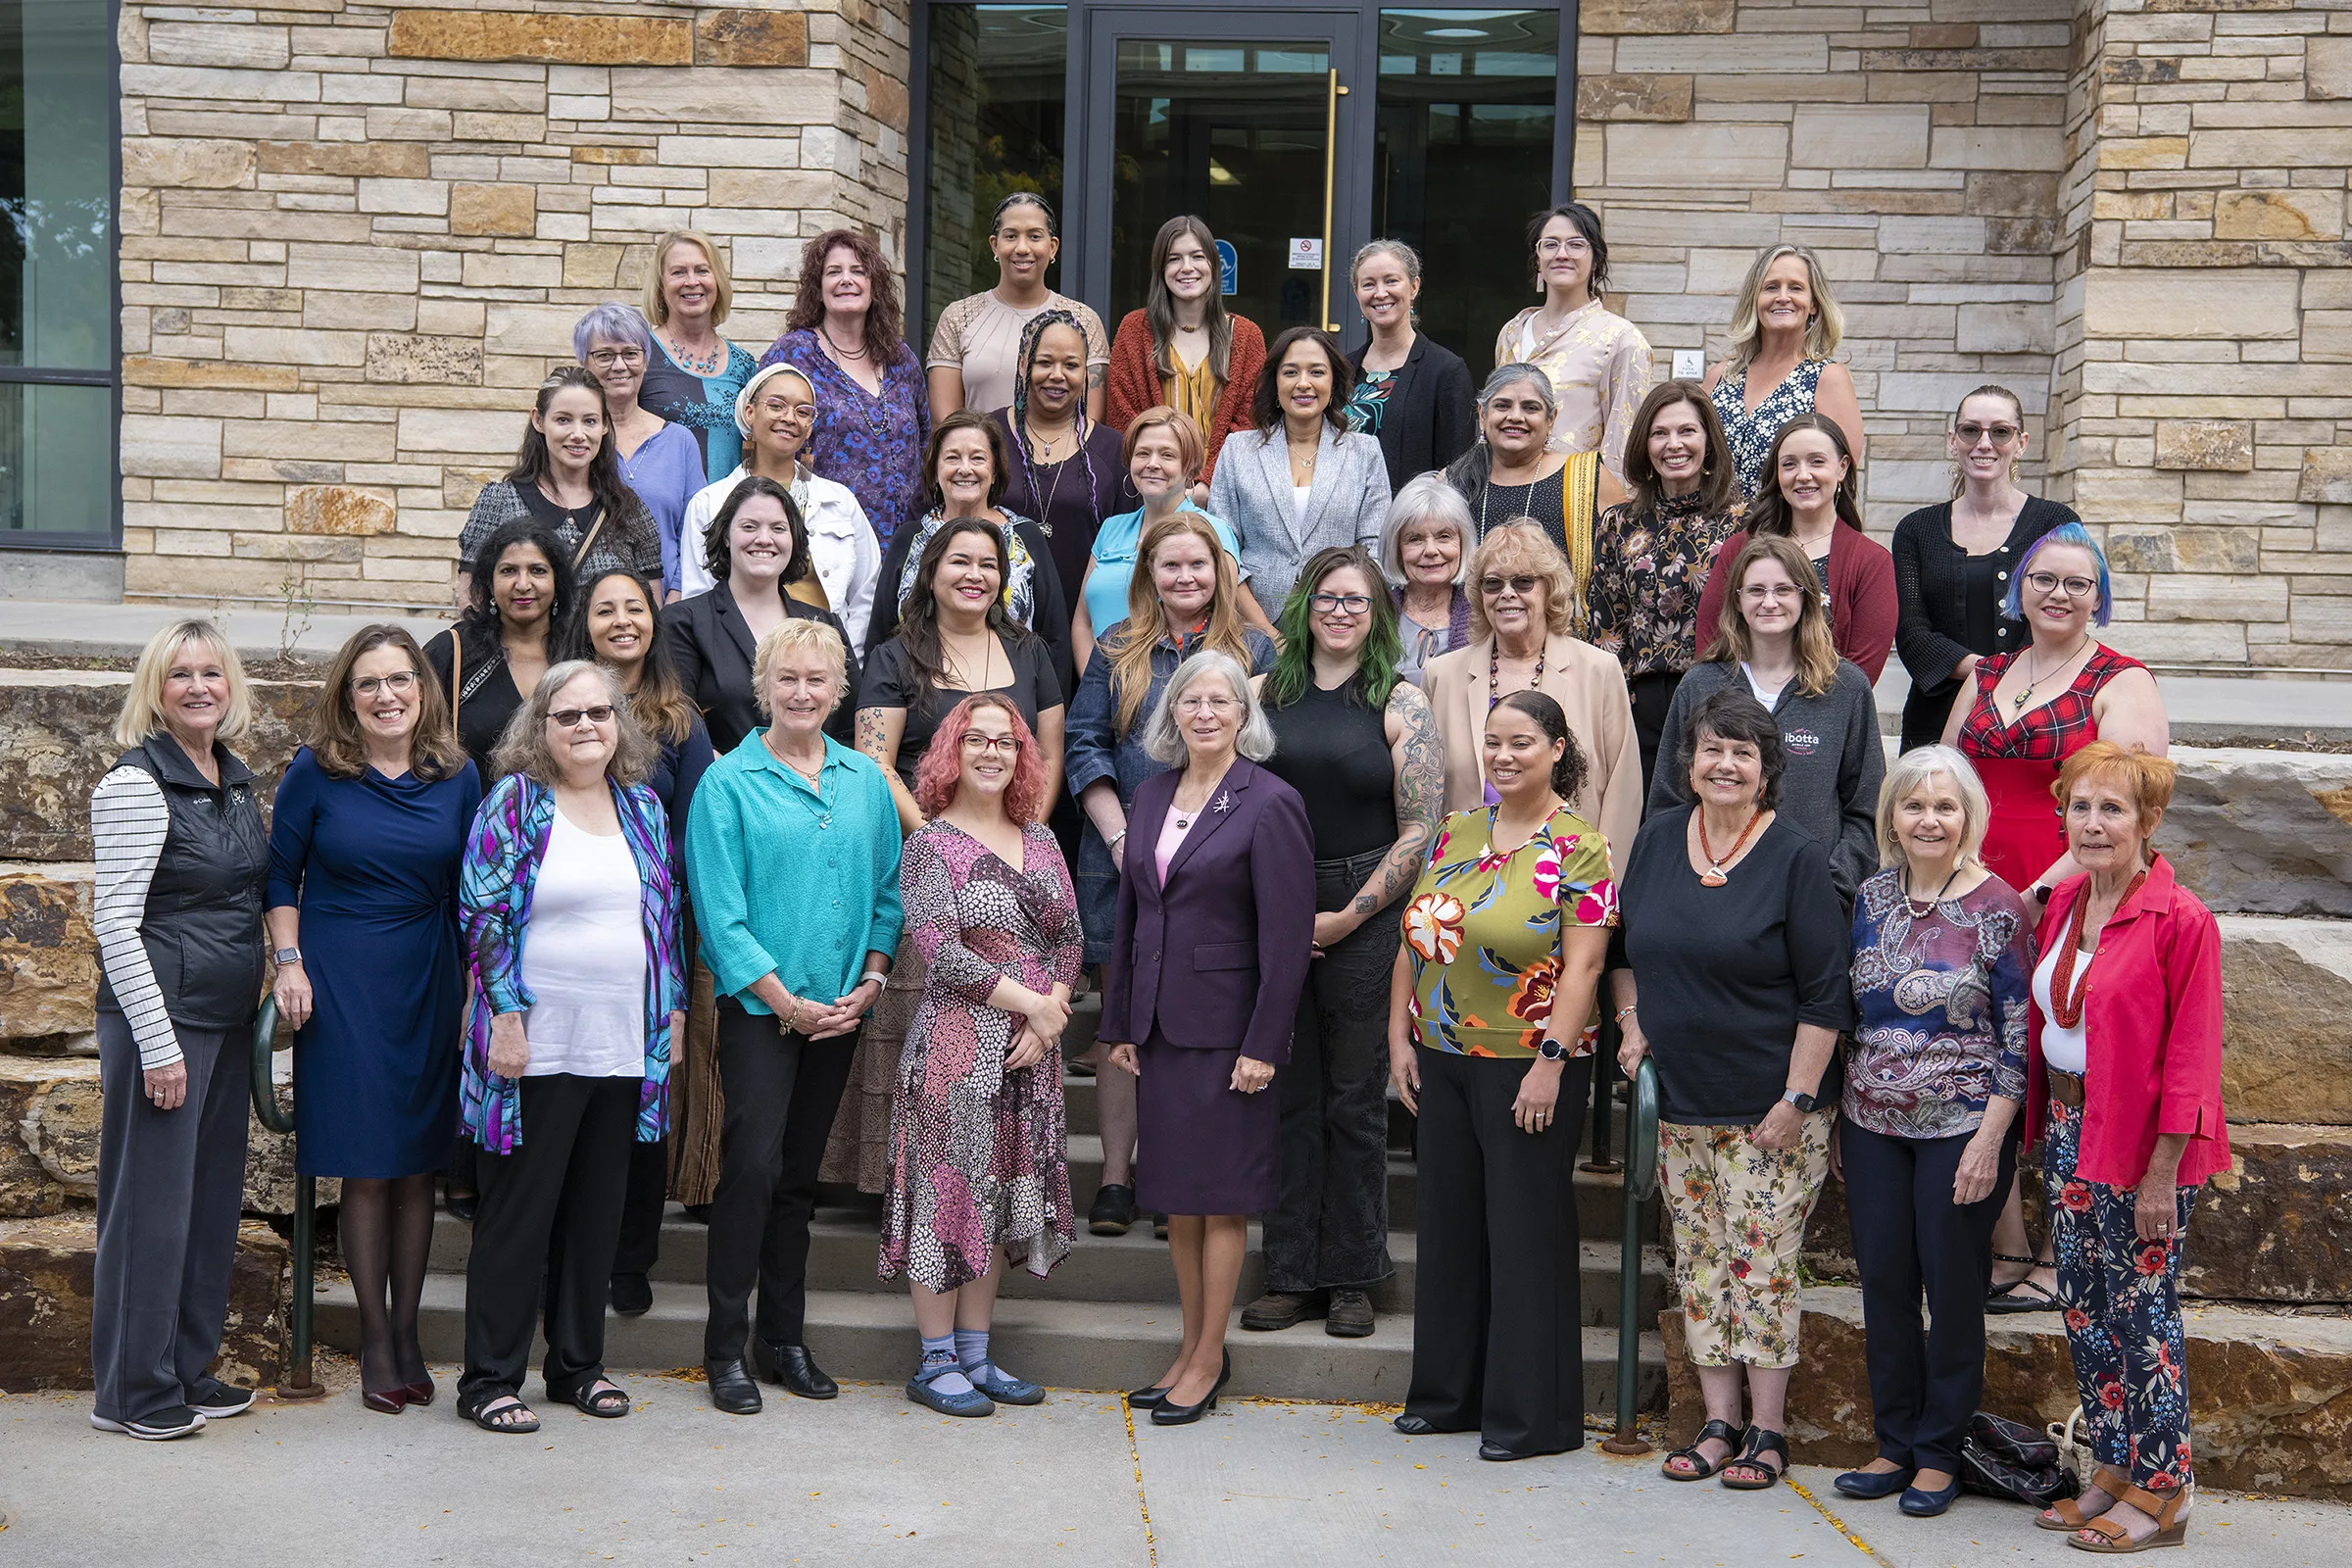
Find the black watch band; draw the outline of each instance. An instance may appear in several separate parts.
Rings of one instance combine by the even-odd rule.
[[[1564,1043],[1552,1038],[1541,1038],[1536,1052],[1540,1059],[1556,1062],[1565,1061],[1569,1054],[1568,1049]]]

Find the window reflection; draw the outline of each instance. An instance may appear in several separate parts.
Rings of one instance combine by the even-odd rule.
[[[922,321],[916,344],[927,343],[942,312],[956,299],[996,286],[998,274],[987,241],[988,220],[1000,199],[1017,189],[1034,189],[1054,203],[1057,216],[1067,214],[1062,185],[1066,65],[1069,42],[1066,7],[1059,4],[988,4],[973,6],[933,6],[929,11],[928,111],[930,138]],[[1061,289],[1062,265],[1048,270],[1048,287]]]

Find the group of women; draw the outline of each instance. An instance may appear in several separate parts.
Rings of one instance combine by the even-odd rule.
[[[1709,1419],[1665,1474],[1760,1490],[1782,1474],[1802,1230],[1827,1171],[1850,1165],[1882,1456],[1838,1485],[1940,1512],[1981,1381],[1984,1310],[2063,1306],[2101,1466],[2093,1492],[2043,1518],[2100,1551],[2177,1540],[2189,1474],[2176,1273],[2195,1185],[2225,1163],[2214,923],[2148,846],[2172,780],[2155,681],[2094,636],[2112,607],[2106,562],[2072,514],[2018,488],[2026,410],[1998,386],[1970,393],[1952,419],[1953,500],[1904,518],[1889,553],[1860,527],[1861,427],[1826,278],[1799,246],[1758,257],[1715,371],[1647,388],[1648,346],[1600,303],[1608,249],[1589,208],[1540,214],[1528,236],[1544,301],[1504,326],[1487,382],[1413,328],[1419,258],[1381,240],[1350,268],[1371,338],[1354,357],[1311,326],[1265,335],[1222,309],[1206,225],[1176,218],[1156,237],[1151,297],[1115,333],[1043,281],[1059,243],[1045,200],[1017,192],[995,215],[999,288],[950,307],[918,378],[883,258],[846,229],[809,242],[790,328],[760,362],[720,335],[732,285],[708,239],[664,235],[643,310],[599,306],[540,391],[513,472],[485,489],[462,536],[462,618],[430,643],[370,627],[338,656],[267,834],[234,740],[248,705],[233,650],[204,621],[168,628],[142,658],[94,810],[106,1082],[97,1422],[173,1437],[251,1399],[210,1379],[243,1144],[241,1045],[267,936],[280,1012],[297,1030],[301,1168],[347,1179],[341,1235],[360,1303],[364,1397],[387,1413],[436,1397],[416,1335],[436,1171],[474,1222],[460,1412],[493,1432],[536,1429],[521,1391],[536,1322],[548,1396],[610,1418],[630,1406],[602,1364],[605,1308],[643,1312],[666,1196],[710,1224],[706,1371],[720,1409],[835,1394],[804,1332],[809,1211],[827,1173],[884,1193],[880,1277],[907,1281],[920,1342],[908,1398],[961,1416],[1044,1396],[992,1358],[988,1328],[1004,1267],[1048,1273],[1073,1246],[1059,1048],[1077,991],[1102,992],[1095,1064],[1105,1156],[1090,1229],[1163,1218],[1184,1304],[1177,1353],[1132,1403],[1174,1425],[1215,1407],[1250,1214],[1265,1215],[1266,1286],[1241,1326],[1370,1335],[1387,1252],[1387,1092],[1416,1113],[1424,1220],[1406,1433],[1475,1430],[1497,1461],[1576,1447],[1582,1427],[1573,1155],[1607,995],[1619,1064],[1657,1061],[1684,1336]],[[2041,1145],[2053,1255],[2028,1249],[2014,1178],[2023,1136]],[[1913,676],[1899,760],[1887,766],[1871,686],[1891,650]]]

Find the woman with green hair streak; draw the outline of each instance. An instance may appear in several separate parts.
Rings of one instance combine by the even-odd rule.
[[[1395,963],[1399,928],[1391,905],[1414,884],[1436,827],[1444,793],[1443,760],[1434,715],[1419,687],[1399,677],[1400,634],[1382,571],[1369,552],[1360,545],[1323,550],[1307,561],[1278,621],[1284,645],[1272,671],[1256,679],[1278,746],[1265,765],[1305,801],[1317,861],[1313,958],[1301,996],[1290,1062],[1279,1070],[1281,1204],[1263,1221],[1268,1289],[1242,1316],[1245,1329],[1275,1331],[1319,1316],[1334,1337],[1368,1337],[1375,1329],[1370,1291],[1395,1271],[1387,1250],[1387,973]]]

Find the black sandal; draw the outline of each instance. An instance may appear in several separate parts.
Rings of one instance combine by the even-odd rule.
[[[516,1395],[499,1390],[460,1401],[459,1414],[486,1431],[504,1435],[526,1435],[540,1431],[540,1419]]]
[[[1744,1437],[1743,1433],[1722,1420],[1710,1419],[1701,1428],[1689,1446],[1669,1453],[1661,1464],[1661,1474],[1671,1481],[1695,1482],[1710,1479],[1738,1459]],[[1699,1445],[1710,1440],[1725,1442],[1729,1449],[1722,1460],[1710,1464],[1699,1451]],[[1688,1460],[1692,1467],[1689,1472],[1680,1471],[1673,1467],[1675,1460]]]
[[[575,1389],[568,1400],[585,1413],[599,1418],[615,1419],[630,1414],[631,1402],[628,1395],[608,1379],[600,1377],[588,1385]]]
[[[1992,1314],[2011,1314],[2056,1310],[2061,1304],[2054,1294],[2029,1277],[1999,1288],[1987,1298],[1984,1310]],[[2034,1293],[2032,1298],[2018,1294],[2027,1291]]]
[[[1751,1426],[1738,1457],[1727,1461],[1719,1485],[1731,1490],[1760,1492],[1779,1485],[1790,1461],[1785,1437],[1782,1433]],[[1766,1479],[1736,1479],[1727,1472],[1737,1465],[1761,1473]],[[1761,1456],[1768,1452],[1778,1452],[1781,1463],[1777,1468],[1761,1463]]]

